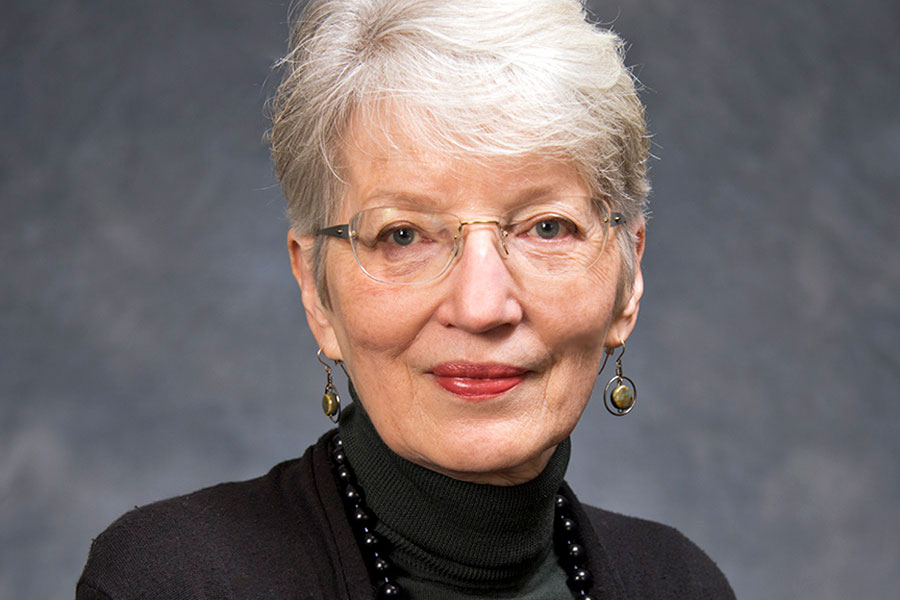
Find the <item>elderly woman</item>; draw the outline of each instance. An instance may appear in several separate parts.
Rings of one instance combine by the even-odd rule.
[[[78,587],[78,598],[477,598],[581,599],[733,598],[728,582],[703,552],[672,528],[582,505],[563,481],[570,450],[569,437],[591,395],[600,366],[614,352],[618,365],[602,396],[614,415],[630,411],[635,391],[620,362],[641,301],[647,144],[643,113],[617,37],[586,22],[578,0],[322,0],[310,2],[298,19],[274,108],[272,153],[288,204],[290,260],[325,371],[323,409],[337,424],[299,459],[282,463],[258,480],[225,484],[134,510],[97,537]],[[347,371],[353,402],[342,405],[332,372],[337,364]],[[310,382],[309,400],[319,396]]]

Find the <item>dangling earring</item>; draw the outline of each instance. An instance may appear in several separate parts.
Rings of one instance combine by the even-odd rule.
[[[320,348],[317,353],[317,358],[321,364],[325,367],[327,380],[322,400],[322,408],[325,415],[334,423],[338,423],[341,415],[341,401],[337,389],[334,385],[332,377],[332,367],[327,364],[322,358],[322,351]],[[340,360],[334,360],[335,365],[341,366],[344,370],[346,375],[346,370]]]
[[[606,409],[615,416],[624,416],[632,410],[636,401],[636,387],[632,379],[623,375],[622,360],[625,350],[625,342],[621,343],[622,350],[616,360],[616,374],[609,381],[604,389],[603,398]],[[601,374],[609,357],[613,353],[614,348],[606,349],[606,356],[597,375]]]

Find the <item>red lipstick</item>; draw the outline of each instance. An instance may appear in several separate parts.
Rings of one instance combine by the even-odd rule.
[[[438,385],[450,392],[467,400],[476,400],[487,399],[503,393],[511,389],[523,381],[527,370],[506,365],[497,364],[443,363],[432,368],[432,372]]]

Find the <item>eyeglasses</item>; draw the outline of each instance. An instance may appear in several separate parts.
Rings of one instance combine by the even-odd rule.
[[[349,240],[358,264],[367,275],[377,281],[393,284],[414,284],[427,282],[442,276],[462,252],[464,226],[492,225],[498,228],[500,254],[510,262],[509,268],[541,276],[556,277],[582,272],[597,262],[605,248],[611,229],[626,222],[622,214],[609,211],[604,202],[585,198],[556,198],[551,202],[520,206],[498,220],[462,220],[452,213],[393,207],[379,207],[363,210],[355,214],[348,223],[320,229],[316,234]]]

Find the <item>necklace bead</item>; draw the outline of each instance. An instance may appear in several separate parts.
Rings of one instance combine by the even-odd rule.
[[[398,599],[405,597],[404,591],[397,584],[388,581],[381,585],[378,589],[376,596],[377,600]]]

